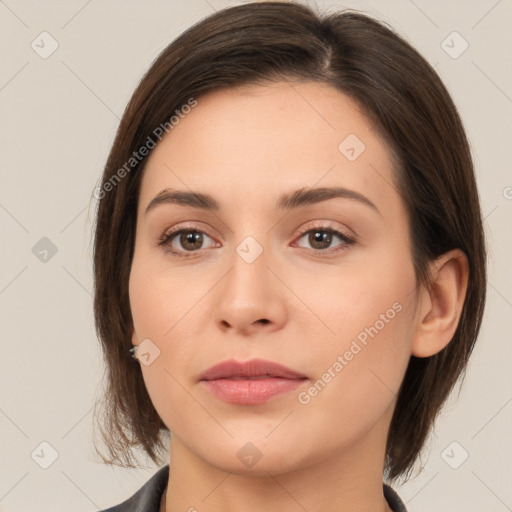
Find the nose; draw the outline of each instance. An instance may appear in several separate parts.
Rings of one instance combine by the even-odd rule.
[[[276,276],[276,270],[268,268],[269,258],[265,249],[252,262],[242,251],[238,252],[234,250],[231,259],[231,268],[219,284],[217,299],[214,310],[214,320],[221,330],[235,332],[241,335],[255,334],[261,331],[268,333],[281,329],[285,323],[287,315],[286,300],[286,288]]]

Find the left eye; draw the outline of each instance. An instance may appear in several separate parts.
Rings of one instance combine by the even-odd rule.
[[[312,247],[312,249],[321,251],[330,248],[333,238],[338,238],[342,242],[337,246],[347,246],[353,243],[353,240],[348,237],[343,233],[337,230],[330,228],[315,228],[307,231],[301,236],[299,240],[307,237],[307,241]]]

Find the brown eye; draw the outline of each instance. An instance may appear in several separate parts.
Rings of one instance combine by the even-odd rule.
[[[196,231],[182,231],[179,235],[179,242],[184,249],[188,251],[192,251],[195,250],[200,249],[203,242],[203,233]]]
[[[309,232],[308,240],[313,249],[325,249],[329,247],[332,241],[332,233],[330,232],[317,230],[313,230]]]
[[[317,227],[303,232],[299,240],[299,241],[307,238],[307,243],[313,251],[325,252],[327,253],[326,249],[334,248],[338,250],[342,250],[355,242],[342,232],[331,228]],[[340,241],[337,245],[332,245],[336,238]],[[299,242],[299,246],[303,247]]]
[[[180,256],[189,256],[203,248],[206,240],[210,240],[210,246],[214,246],[215,242],[211,238],[203,232],[195,229],[180,229],[164,235],[159,241],[159,245],[164,246],[165,249]]]

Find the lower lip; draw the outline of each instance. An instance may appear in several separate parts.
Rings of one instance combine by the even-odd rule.
[[[251,405],[262,404],[273,398],[296,389],[304,383],[307,379],[292,379],[284,378],[271,377],[259,379],[220,379],[208,381],[202,381],[211,393],[221,399],[228,402],[245,405]]]

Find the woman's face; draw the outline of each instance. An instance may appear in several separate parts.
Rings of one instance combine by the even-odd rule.
[[[387,147],[353,101],[331,87],[315,83],[290,84],[283,82],[270,86],[255,86],[214,92],[200,98],[150,154],[142,181],[138,206],[135,250],[129,285],[130,301],[134,323],[133,344],[144,343],[137,353],[150,398],[176,443],[203,461],[225,471],[278,473],[306,467],[336,457],[383,453],[397,392],[408,364],[417,316],[418,300],[406,209],[394,185],[394,172]],[[293,379],[265,366],[258,368],[267,375],[242,376],[233,372],[202,381],[207,370],[221,362],[255,359],[279,363],[299,375]],[[212,201],[201,201],[191,193],[207,195]],[[168,193],[181,192],[173,201]]]

